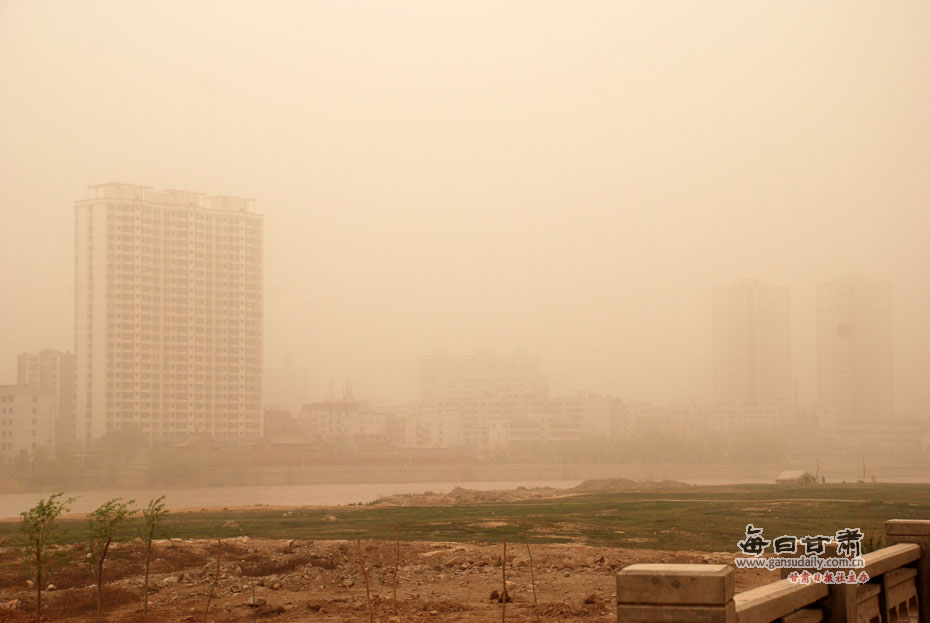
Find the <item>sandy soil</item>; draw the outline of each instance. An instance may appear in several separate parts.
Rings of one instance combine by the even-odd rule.
[[[239,538],[224,540],[221,569],[207,619],[214,622],[284,621],[368,621],[366,582],[354,541],[282,541]],[[475,623],[500,619],[502,605],[496,597],[502,591],[501,544],[453,543],[401,543],[397,587],[397,614],[394,609],[393,578],[396,556],[394,543],[362,541],[361,551],[368,574],[375,621],[388,623],[431,620]],[[537,599],[541,620],[555,621],[616,622],[615,574],[621,567],[642,562],[689,563],[731,563],[734,553],[680,552],[603,548],[572,544],[531,545]],[[157,542],[151,571],[148,621],[203,621],[207,599],[216,578],[217,541],[172,539]],[[71,560],[50,574],[56,588],[44,594],[45,621],[94,622],[96,591],[80,547],[64,551]],[[104,602],[105,619],[112,622],[140,621],[144,564],[142,543],[119,544],[107,566]],[[35,591],[28,588],[16,550],[0,547],[0,620],[12,623],[34,620]],[[528,549],[522,543],[510,543],[507,552],[507,590],[512,600],[506,607],[508,621],[535,621]],[[737,570],[737,591],[777,580],[772,572]]]
[[[525,500],[557,498],[596,493],[631,491],[659,491],[681,490],[693,487],[685,483],[670,480],[656,481],[639,481],[622,478],[610,478],[606,479],[587,480],[574,487],[568,488],[538,487],[531,488],[523,487],[494,490],[480,490],[457,487],[446,493],[400,494],[381,498],[372,504],[376,506],[421,506],[466,504],[521,501]]]

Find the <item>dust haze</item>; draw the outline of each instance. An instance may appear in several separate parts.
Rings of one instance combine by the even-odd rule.
[[[929,444],[926,372],[930,365],[930,114],[930,6],[922,2],[874,3],[470,2],[104,2],[70,3],[0,2],[0,227],[5,235],[0,250],[0,383],[17,384],[17,356],[47,348],[82,353],[75,341],[75,203],[87,199],[87,186],[117,183],[249,198],[262,218],[264,432],[302,431],[321,457],[334,448],[444,448],[457,460],[541,462],[531,444],[604,443],[602,461],[633,459],[633,438],[649,441],[639,460],[672,460],[683,451],[695,463],[742,456],[735,421],[762,421],[775,449],[755,477],[771,482],[775,466],[814,470],[827,445],[785,449],[804,422],[853,419],[861,436],[888,425],[915,445],[892,467],[927,465]],[[347,432],[337,427],[360,413],[383,417],[377,433]],[[696,422],[708,422],[700,439],[730,439],[697,448],[676,435]],[[650,470],[629,477],[730,478],[724,473]],[[842,456],[848,478],[865,477],[859,446]],[[580,480],[582,473],[525,472],[536,480]]]

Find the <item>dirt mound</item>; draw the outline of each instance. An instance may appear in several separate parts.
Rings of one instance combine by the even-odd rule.
[[[447,493],[399,494],[378,499],[372,505],[381,506],[419,506],[452,505],[510,502],[531,499],[544,499],[571,495],[570,490],[547,487],[533,488],[519,487],[515,489],[499,490],[478,490],[456,487]]]
[[[639,481],[623,478],[608,478],[604,479],[598,479],[586,480],[570,490],[573,491],[587,493],[638,490],[673,489],[688,488],[694,486],[683,482],[671,480],[653,481],[654,480]]]
[[[587,480],[572,488],[537,487],[535,488],[519,487],[512,489],[490,490],[478,490],[456,487],[447,493],[428,492],[420,494],[401,494],[380,498],[372,504],[376,506],[422,506],[455,505],[510,502],[538,499],[547,499],[591,493],[603,493],[615,491],[644,490],[668,490],[692,487],[688,484],[672,480],[652,481],[638,481],[622,478]]]

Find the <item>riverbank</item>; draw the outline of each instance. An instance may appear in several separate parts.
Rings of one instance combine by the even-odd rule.
[[[677,483],[599,482],[564,490],[549,488],[487,492],[456,490],[444,495],[388,497],[363,506],[208,508],[169,515],[155,545],[149,602],[152,620],[199,621],[215,584],[210,613],[215,620],[237,623],[272,615],[282,621],[322,620],[331,621],[360,620],[367,616],[366,578],[378,620],[395,621],[435,617],[446,622],[477,623],[501,615],[502,569],[503,540],[507,541],[508,620],[535,621],[534,590],[544,619],[590,623],[615,621],[615,573],[632,563],[731,563],[748,522],[773,535],[831,534],[851,526],[863,530],[865,552],[881,546],[882,525],[889,518],[930,518],[930,486],[882,484],[690,486]],[[66,546],[60,550],[66,562],[45,579],[56,587],[44,596],[49,620],[88,623],[95,619],[91,569],[83,563],[86,521],[75,517],[60,520]],[[104,612],[111,623],[127,623],[140,619],[144,546],[136,539],[141,523],[137,517],[124,527],[107,568]],[[4,620],[24,623],[34,616],[34,591],[28,588],[15,544],[19,524],[3,521],[0,525],[0,606]],[[737,591],[776,580],[773,571],[736,570]],[[395,565],[397,569],[397,615],[393,595]],[[218,578],[216,561],[221,547],[223,551]]]
[[[930,518],[930,486],[900,484],[799,485],[774,485],[633,487],[617,491],[558,490],[552,495],[511,500],[469,502],[476,494],[461,494],[458,502],[443,495],[436,503],[405,504],[402,500],[388,498],[365,505],[347,506],[244,507],[208,508],[170,515],[165,527],[165,536],[183,538],[229,538],[248,536],[253,538],[344,539],[392,539],[395,524],[402,540],[415,541],[494,542],[524,538],[524,529],[531,543],[584,543],[594,546],[663,549],[731,550],[743,533],[746,523],[764,524],[766,531],[781,534],[832,534],[844,527],[859,527],[867,536],[880,534],[885,519]],[[62,519],[69,543],[82,541],[86,525],[82,519]],[[0,539],[14,539],[18,533],[17,521],[0,522]],[[123,536],[134,539],[142,522],[137,516],[127,524]]]
[[[41,492],[0,495],[0,520],[18,517],[19,513],[33,506],[40,497],[54,491],[67,490],[69,496],[77,498],[71,507],[74,513],[88,513],[107,500],[117,497],[143,502],[165,495],[166,508],[175,512],[186,509],[270,507],[285,508],[312,506],[316,507],[367,504],[384,497],[400,494],[422,494],[426,492],[447,492],[462,485],[479,490],[522,487],[551,487],[564,489],[578,485],[578,481],[546,481],[527,480],[509,482],[489,481],[467,482],[426,482],[336,485],[328,484],[226,487],[163,488],[78,490],[70,489],[51,489]]]
[[[184,487],[156,484],[146,468],[70,472],[63,475],[19,473],[0,476],[0,495],[70,489],[83,491],[198,488],[273,487],[295,485],[360,485],[442,483],[556,481],[581,481],[590,479],[627,478],[638,480],[676,480],[699,485],[732,484],[739,482],[771,483],[780,472],[786,469],[806,469],[812,473],[817,470],[810,465],[667,462],[620,462],[608,464],[488,464],[409,466],[323,466],[279,468],[242,468],[234,470],[215,470],[205,467],[191,473]],[[930,466],[912,465],[906,466],[871,467],[878,482],[930,482]],[[861,464],[837,464],[823,464],[821,472],[829,482],[853,482],[863,478]]]

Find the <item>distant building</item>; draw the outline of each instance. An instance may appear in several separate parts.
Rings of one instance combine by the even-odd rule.
[[[798,470],[796,471],[785,471],[779,474],[775,481],[777,483],[781,485],[812,485],[818,480],[809,472]]]
[[[410,447],[427,448],[453,448],[463,446],[460,419],[452,418],[427,411],[421,411],[416,414],[407,418],[409,432],[406,445]]]
[[[512,419],[494,419],[489,422],[492,433],[491,437],[494,441],[488,444],[491,447],[515,444],[537,443],[545,440],[543,423],[542,418],[528,418]]]
[[[586,438],[595,439],[606,439],[627,436],[625,410],[622,400],[607,396],[580,393],[572,396],[555,397],[546,402],[546,437],[550,440],[562,440]]]
[[[56,445],[69,445],[74,442],[76,435],[74,412],[74,392],[75,354],[47,348],[35,353],[23,353],[18,356],[17,375],[17,384],[51,391],[57,397],[55,429]]]
[[[89,187],[87,198],[75,202],[75,270],[76,434],[79,440],[93,441],[113,430],[134,426],[153,438],[181,438],[198,432],[219,438],[258,437],[262,432],[263,302],[263,221],[250,199],[112,183]]]
[[[463,445],[479,448],[487,447],[491,441],[491,424],[492,420],[519,421],[534,420],[540,416],[548,398],[548,379],[542,370],[539,358],[518,352],[512,355],[501,355],[484,350],[471,355],[453,356],[439,352],[423,358],[421,369],[421,407],[433,417],[455,422]]]
[[[33,459],[40,450],[52,458],[55,448],[55,423],[58,411],[58,396],[50,389],[24,385],[1,385],[0,390],[0,463],[11,463],[29,461]]]
[[[289,411],[281,409],[265,409],[263,415],[263,434],[267,435],[271,433],[286,433],[299,431],[298,417],[292,416]]]
[[[816,478],[808,472],[799,470],[797,471],[784,471],[779,474],[776,479],[776,483],[781,484],[795,484],[806,485],[816,483]]]
[[[289,433],[285,434],[281,433],[269,433],[267,431],[258,444],[259,448],[271,454],[278,460],[285,460],[303,457],[309,453],[314,452],[311,441],[299,434]]]
[[[310,401],[309,382],[309,371],[305,368],[294,365],[290,357],[285,357],[280,366],[265,369],[263,379],[263,409],[284,410],[295,416],[299,413],[302,406]]]
[[[788,403],[793,401],[791,370],[789,295],[787,287],[771,286],[762,281],[745,280],[715,290],[713,294],[713,325],[714,385],[715,399],[718,403],[741,404]]]
[[[332,400],[310,403],[303,406],[297,419],[299,429],[308,440],[319,437],[333,444],[361,449],[388,445],[396,434],[395,415],[385,412],[368,408],[364,403],[350,399]]]
[[[832,282],[819,284],[817,291],[817,336],[819,399],[821,409],[832,417],[844,420],[889,419],[893,414],[891,295],[890,284],[859,277],[846,277]]]
[[[625,403],[626,426],[633,437],[672,431],[679,435],[696,438],[763,439],[767,437],[779,437],[788,431],[795,430],[803,426],[812,427],[812,422],[795,405],[767,403],[761,404],[711,404],[693,403],[660,405],[644,402]],[[799,439],[795,444],[800,444],[805,440]],[[809,437],[817,437],[813,431]]]
[[[821,441],[820,455],[828,460],[849,465],[865,462],[870,468],[882,469],[894,462],[918,462],[924,454],[923,441],[925,436],[930,433],[930,422],[924,419],[894,417],[886,419],[864,419],[858,420],[837,418],[832,412],[821,418],[820,432],[818,436]]]

